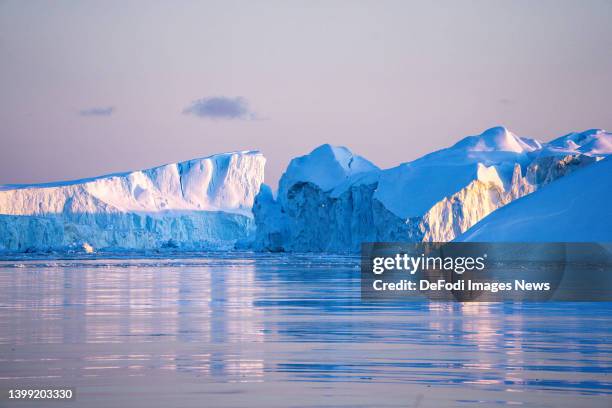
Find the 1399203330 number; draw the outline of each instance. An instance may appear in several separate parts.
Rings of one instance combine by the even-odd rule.
[[[74,391],[69,388],[64,389],[8,389],[8,399],[31,399],[29,400],[41,399],[48,400],[52,399],[63,400],[72,399],[74,396]]]

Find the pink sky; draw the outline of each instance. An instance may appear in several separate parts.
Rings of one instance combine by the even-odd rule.
[[[609,99],[612,94],[612,1],[549,1],[371,1],[367,2],[325,1],[180,2],[180,8],[171,2],[32,2],[10,1],[0,3],[0,183],[40,182],[83,177],[147,167],[232,150],[261,149],[268,158],[267,181],[274,186],[290,158],[306,153],[321,143],[345,145],[384,168],[410,160],[495,125],[505,125],[519,135],[547,140],[565,133],[593,128],[612,128]]]

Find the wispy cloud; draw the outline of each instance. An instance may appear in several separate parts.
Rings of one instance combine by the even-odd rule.
[[[115,108],[110,106],[108,107],[94,107],[81,110],[77,113],[81,116],[89,117],[92,116],[109,116],[113,114],[115,110]]]
[[[243,97],[233,97],[215,96],[213,97],[207,97],[193,101],[188,107],[183,110],[183,114],[194,115],[201,118],[216,119],[239,120],[248,120],[257,119],[257,115],[250,110],[248,103]]]

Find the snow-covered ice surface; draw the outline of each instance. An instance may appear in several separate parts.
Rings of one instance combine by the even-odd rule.
[[[95,248],[150,248],[166,246],[192,248],[209,248],[232,247],[237,240],[245,239],[253,232],[254,224],[251,211],[254,200],[264,179],[265,157],[255,150],[222,154],[137,171],[66,182],[31,185],[3,186],[0,190],[0,250],[10,251],[37,250],[77,247],[87,243]]]
[[[279,181],[279,192],[278,197],[281,202],[285,201],[289,189],[296,183],[312,183],[324,191],[330,190],[357,175],[364,173],[378,170],[379,168],[361,156],[354,155],[350,150],[345,147],[335,146],[324,144],[315,149],[307,155],[293,159]]]
[[[546,144],[541,154],[553,155],[566,154],[582,154],[591,156],[602,155],[608,155],[612,153],[612,133],[599,129],[593,129],[578,133],[574,132],[556,139]]]
[[[601,130],[591,130],[581,133],[573,133],[546,144],[516,135],[504,127],[495,127],[475,136],[466,137],[454,145],[384,171],[369,165],[358,167],[361,171],[349,171],[345,163],[370,163],[346,149],[324,145],[306,156],[293,160],[279,184],[278,201],[274,199],[269,189],[257,197],[254,211],[258,227],[254,248],[277,251],[358,251],[362,242],[383,241],[451,241],[497,209],[558,179],[583,168],[612,153],[609,133]]]
[[[527,153],[535,151],[541,145],[536,141],[519,137],[503,127],[498,127],[487,130],[478,136],[466,137],[451,147],[427,155],[412,162],[404,164],[383,173],[374,198],[381,202],[384,206],[402,218],[416,217],[424,214],[442,199],[453,195],[477,180],[486,185],[503,189],[502,177],[512,174],[515,163],[523,164],[528,161]]]
[[[543,187],[534,193],[519,199],[494,212],[457,238],[457,241],[494,242],[612,242],[612,156],[564,177]]]

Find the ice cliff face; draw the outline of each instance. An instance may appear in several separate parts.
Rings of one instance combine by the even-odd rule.
[[[0,250],[17,251],[47,249],[60,249],[87,243],[96,248],[120,248],[133,249],[156,248],[164,246],[187,248],[219,248],[232,247],[235,241],[246,238],[253,233],[252,205],[264,179],[265,158],[258,152],[235,152],[166,165],[146,170],[111,175],[77,181],[36,185],[4,186],[0,188]]]
[[[563,176],[592,163],[608,151],[605,147],[610,134],[600,131],[589,131],[579,134],[571,134],[545,145],[531,139],[520,138],[503,127],[491,128],[480,135],[465,138],[453,146],[427,155],[414,161],[386,170],[379,170],[364,159],[343,148],[341,158],[331,153],[335,148],[325,145],[306,156],[293,160],[279,184],[278,200],[274,200],[270,191],[257,197],[254,211],[258,227],[254,247],[259,250],[310,251],[358,251],[361,242],[378,241],[451,241],[497,209]],[[345,163],[369,163],[353,171]]]
[[[254,212],[257,225],[257,233],[254,247],[258,250],[289,251],[340,251],[351,245],[359,245],[358,240],[368,233],[367,227],[372,225],[372,210],[361,204],[371,198],[373,191],[369,185],[371,176],[375,182],[379,169],[364,158],[353,154],[347,148],[324,145],[312,151],[309,155],[293,159],[279,182],[278,199],[274,200],[268,187],[263,188],[254,205]],[[362,231],[356,235],[354,231]]]
[[[612,234],[612,158],[606,158],[580,171],[575,172],[543,187],[534,193],[515,201],[486,217],[462,235],[456,241],[491,242],[612,242]]]

